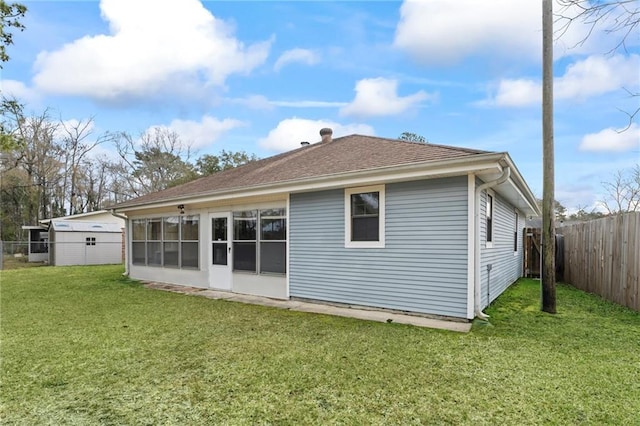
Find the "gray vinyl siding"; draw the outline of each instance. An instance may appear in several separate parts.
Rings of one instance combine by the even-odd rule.
[[[467,313],[467,177],[457,177],[390,184],[386,185],[386,240],[384,248],[345,248],[344,213],[344,189],[290,195],[290,296],[296,297],[465,318]]]
[[[523,254],[522,243],[522,229],[524,225],[524,217],[518,212],[518,237],[517,252],[514,252],[514,232],[516,228],[516,210],[498,194],[494,194],[493,241],[493,247],[486,248],[486,194],[484,190],[481,195],[481,265],[480,269],[481,279],[481,285],[482,307],[486,307],[501,294],[522,275]],[[487,270],[487,265],[492,265],[491,272]]]

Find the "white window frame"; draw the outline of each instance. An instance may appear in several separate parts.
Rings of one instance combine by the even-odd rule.
[[[485,248],[494,248],[494,240],[495,232],[494,234],[495,227],[496,199],[494,190],[487,189],[485,196]],[[489,196],[490,196],[492,200],[491,207],[491,220],[492,222],[490,240],[489,242],[489,230],[487,226],[487,208]]]
[[[518,242],[519,230],[519,213],[517,208],[514,208],[515,219],[514,232],[514,248],[515,248],[514,252],[514,256],[518,256],[520,250]]]
[[[385,248],[385,242],[385,184],[380,185],[374,185],[361,187],[345,188],[344,195],[344,211],[345,233],[345,248]],[[379,236],[379,241],[351,241],[352,234],[351,210],[351,195],[361,193],[367,193],[370,192],[379,192],[379,210],[378,214]]]

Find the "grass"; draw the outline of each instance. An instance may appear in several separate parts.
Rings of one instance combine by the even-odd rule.
[[[640,314],[563,285],[558,285],[558,315],[539,313],[539,283],[522,279],[488,309],[492,325],[476,324],[471,333],[465,334],[274,309],[151,290],[121,276],[120,266],[96,267],[54,267],[1,271],[1,356],[0,423],[7,424],[407,424],[640,424]]]
[[[5,255],[3,259],[3,265],[2,269],[6,270],[13,269],[31,268],[33,267],[44,266],[48,265],[44,262],[28,262],[28,256],[17,257],[9,255]]]

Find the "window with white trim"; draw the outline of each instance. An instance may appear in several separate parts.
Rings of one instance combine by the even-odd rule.
[[[137,219],[132,220],[132,253],[131,260],[134,265],[195,269],[199,269],[199,215],[179,216]]]
[[[487,246],[491,246],[493,242],[493,217],[494,203],[494,199],[493,195],[487,192],[486,197],[486,207],[485,211],[486,219],[486,240]]]
[[[356,248],[380,248],[385,246],[385,185],[376,185],[367,187],[351,188],[345,189],[345,247]]]
[[[515,222],[514,227],[514,253],[518,253],[518,214],[517,210],[514,210],[514,218]]]

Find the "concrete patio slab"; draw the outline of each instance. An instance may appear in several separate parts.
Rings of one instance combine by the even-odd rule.
[[[370,321],[406,324],[421,327],[439,329],[460,332],[469,332],[472,324],[468,322],[451,321],[426,317],[379,310],[336,306],[328,304],[305,302],[293,300],[285,300],[273,299],[265,297],[214,290],[152,282],[144,282],[145,287],[155,289],[215,299],[220,299],[237,302],[265,306],[302,312],[340,316]]]

